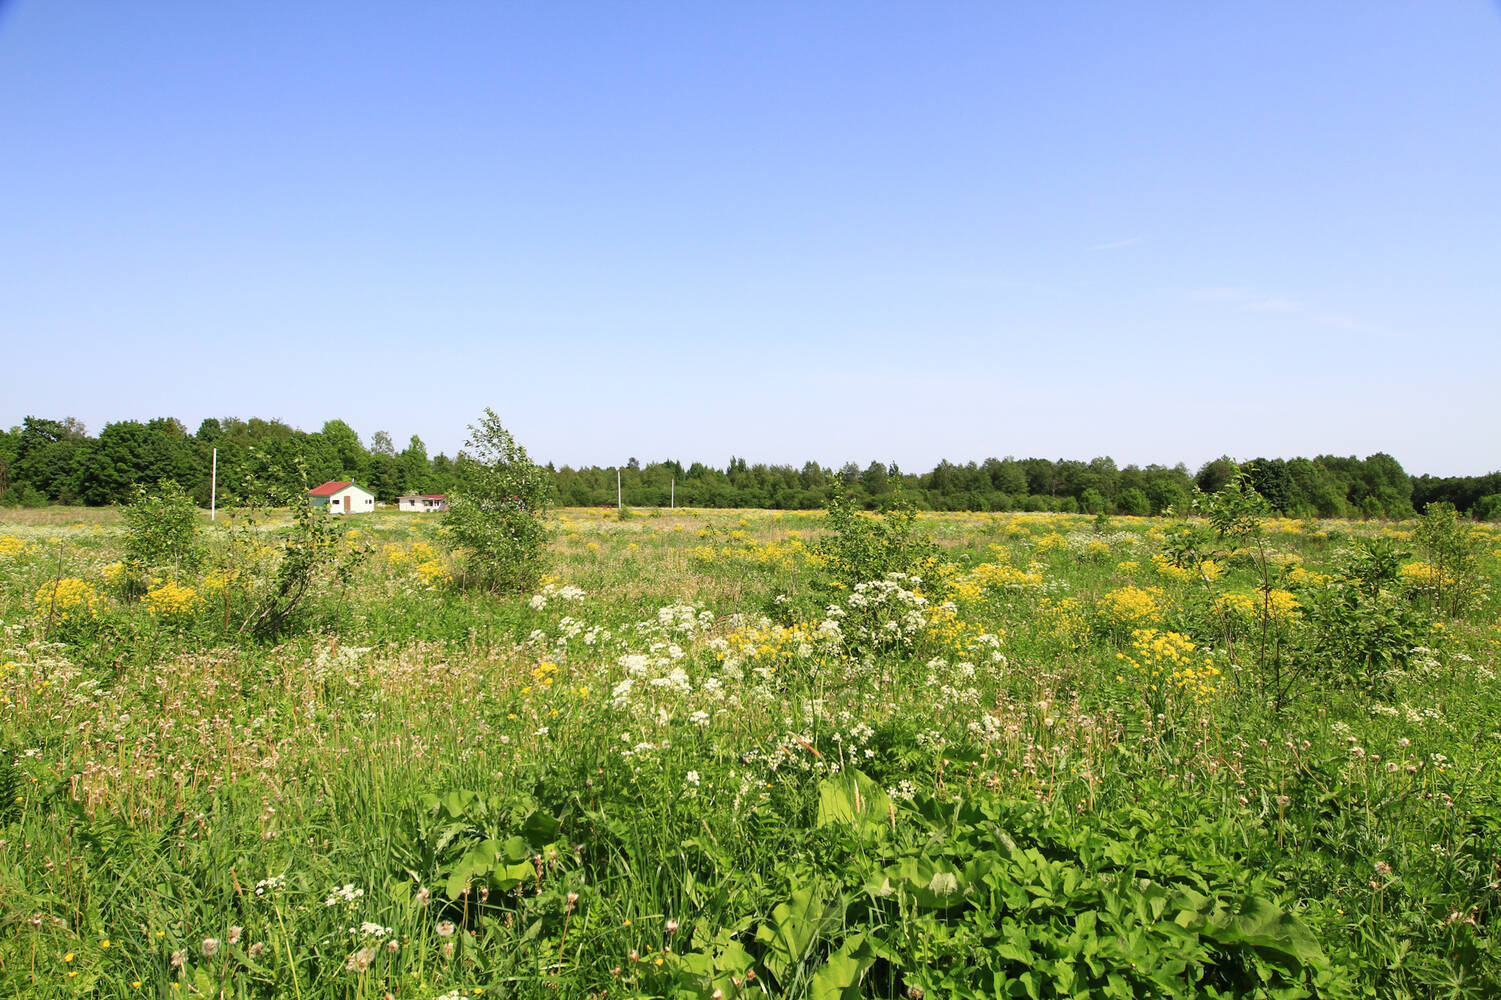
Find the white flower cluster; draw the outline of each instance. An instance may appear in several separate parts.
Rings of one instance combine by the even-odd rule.
[[[357,927],[349,927],[348,932],[352,935],[362,937],[391,937],[394,932],[392,928],[368,921],[364,921]]]
[[[845,604],[847,613],[839,629],[857,644],[897,649],[914,644],[928,625],[926,610],[930,602],[916,590],[921,586],[921,578],[894,572],[882,580],[857,584]],[[838,621],[831,614],[829,621]]]
[[[257,882],[254,887],[254,895],[259,896],[264,896],[271,893],[284,890],[286,886],[286,876],[272,876]]]
[[[560,586],[550,583],[545,585],[539,593],[533,595],[529,600],[529,606],[534,610],[539,611],[544,610],[551,601],[572,602],[580,601],[587,596],[587,592],[573,585]]]

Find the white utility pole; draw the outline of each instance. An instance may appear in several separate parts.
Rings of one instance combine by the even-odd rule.
[[[623,511],[623,503],[621,487],[621,475],[619,467],[617,465],[617,511]]]
[[[675,509],[675,476],[671,478],[670,497],[670,505],[671,509]]]
[[[212,454],[211,491],[211,521],[214,521],[216,516],[216,491],[217,469],[217,448],[215,447]]]

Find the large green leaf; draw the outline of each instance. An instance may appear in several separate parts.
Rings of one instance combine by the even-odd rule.
[[[811,978],[810,995],[813,1000],[859,1000],[861,979],[877,957],[863,935],[855,934],[846,940],[839,950],[832,954]]]
[[[1316,938],[1301,920],[1262,897],[1246,896],[1232,904],[1210,898],[1192,890],[1184,889],[1179,891],[1174,903],[1182,907],[1174,922],[1181,926],[1224,944],[1242,944],[1291,957],[1301,964],[1315,968],[1323,967],[1327,961]]]
[[[858,769],[849,768],[820,782],[817,826],[837,825],[849,827],[863,834],[880,832],[891,823],[893,815],[892,802],[882,787]]]

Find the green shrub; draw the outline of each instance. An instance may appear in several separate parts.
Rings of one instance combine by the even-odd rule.
[[[552,501],[551,475],[530,461],[525,449],[510,434],[489,407],[478,425],[470,425],[471,436],[461,467],[461,483],[450,494],[444,526],[447,546],[463,556],[462,584],[498,592],[518,592],[532,588],[541,576],[548,533],[542,517]]]
[[[128,560],[144,566],[172,568],[175,573],[189,572],[197,568],[206,552],[198,533],[199,512],[196,505],[174,480],[163,480],[152,493],[137,485],[133,501],[123,509],[123,519],[125,526],[125,553]]]
[[[841,484],[836,483],[827,510],[829,533],[818,542],[817,548],[829,577],[844,588],[852,588],[859,583],[884,579],[891,572],[911,573],[917,571],[919,562],[934,553],[934,546],[916,527],[916,511],[904,501],[895,501],[882,514],[870,515],[860,510],[845,492]]]
[[[1459,617],[1477,597],[1479,543],[1469,527],[1461,524],[1454,506],[1444,501],[1427,504],[1414,536],[1433,571],[1433,606],[1437,612],[1448,617]]]
[[[1119,509],[1121,513],[1136,516],[1148,516],[1151,512],[1151,503],[1146,493],[1141,489],[1133,487],[1123,491],[1119,499]]]
[[[1477,521],[1501,520],[1501,494],[1489,494],[1478,499],[1470,509],[1471,516]]]
[[[266,583],[264,573],[247,570],[255,596],[251,610],[240,630],[264,638],[276,637],[289,631],[296,615],[308,597],[328,582],[347,579],[365,551],[360,548],[347,549],[342,560],[335,545],[336,531],[334,519],[308,503],[304,494],[291,499],[292,525],[282,542],[274,573]]]

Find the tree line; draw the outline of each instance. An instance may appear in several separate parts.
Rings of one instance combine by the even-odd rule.
[[[0,505],[78,504],[100,506],[130,501],[135,488],[175,479],[201,506],[209,503],[211,455],[218,452],[218,503],[283,500],[325,480],[353,480],[387,503],[406,493],[446,493],[457,481],[467,456],[430,455],[416,434],[399,451],[387,431],[374,432],[367,443],[343,420],[328,420],[319,431],[306,432],[275,419],[208,418],[192,432],[177,418],[112,422],[93,437],[79,421],[31,417],[0,435]],[[944,460],[927,472],[908,473],[893,463],[846,464],[837,469],[809,461],[800,467],[757,463],[733,456],[725,467],[665,460],[643,464],[634,458],[622,466],[547,467],[557,501],[570,506],[614,505],[618,473],[624,503],[633,506],[743,507],[809,510],[826,506],[837,484],[851,503],[873,510],[900,499],[919,508],[940,510],[1098,512],[1144,515],[1185,508],[1195,487],[1212,493],[1229,481],[1238,464],[1228,457],[1215,458],[1192,473],[1184,464],[1119,467],[1109,456],[1084,460],[1004,457],[957,464]],[[1432,501],[1445,501],[1480,518],[1501,517],[1501,472],[1465,477],[1409,476],[1393,456],[1379,453],[1365,457],[1255,458],[1242,463],[1257,490],[1278,510],[1291,516],[1408,518]]]

